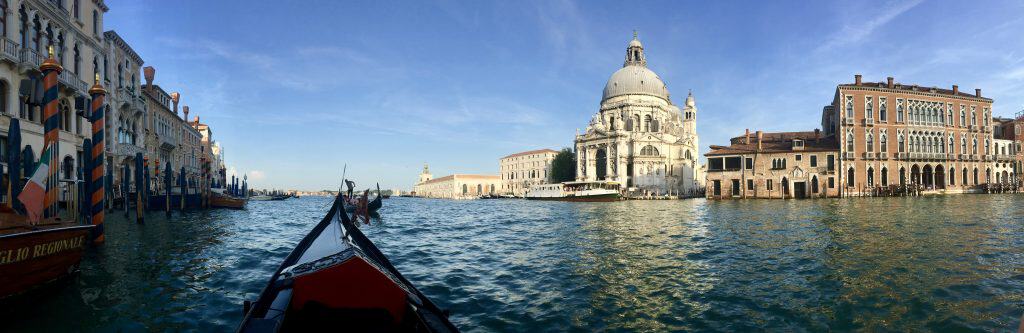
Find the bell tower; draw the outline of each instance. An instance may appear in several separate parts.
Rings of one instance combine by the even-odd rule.
[[[429,171],[429,168],[426,162],[424,165],[423,170],[419,176],[419,182],[417,183],[423,183],[432,179],[432,175]]]

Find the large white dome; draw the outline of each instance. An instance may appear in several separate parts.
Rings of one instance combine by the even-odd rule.
[[[631,64],[623,67],[612,74],[603,91],[602,102],[612,97],[634,94],[643,95],[647,95],[661,98],[667,101],[669,100],[669,93],[665,84],[657,74],[644,66]]]

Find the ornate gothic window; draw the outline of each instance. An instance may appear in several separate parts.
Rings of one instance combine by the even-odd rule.
[[[870,97],[865,97],[865,118],[868,119],[873,119],[873,98],[869,96]]]
[[[899,134],[898,137],[898,152],[902,153],[906,151],[905,150],[904,143],[905,143],[904,136],[901,134]]]
[[[961,154],[967,154],[967,142],[965,137],[961,137]],[[966,182],[966,178],[965,176],[965,180]]]
[[[887,152],[887,135],[884,133],[880,135],[880,141],[879,139],[880,147],[879,151],[883,153]]]
[[[886,104],[887,99],[884,97],[880,97],[879,100],[879,120],[883,122],[887,122],[887,102]]]
[[[847,134],[846,143],[846,150],[851,153],[854,152],[854,137],[853,133],[849,133]]]
[[[873,136],[871,133],[867,133],[866,136],[865,142],[866,146],[866,152],[872,152],[875,150],[873,149],[874,143]]]
[[[853,101],[853,96],[846,96],[846,107],[845,111],[846,115],[846,118],[854,118]]]

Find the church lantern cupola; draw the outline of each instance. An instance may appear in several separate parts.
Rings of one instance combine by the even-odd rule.
[[[633,38],[630,42],[628,47],[625,61],[623,67],[634,65],[639,66],[646,67],[646,60],[645,56],[643,52],[643,47],[640,41],[638,40],[636,31],[634,31]]]

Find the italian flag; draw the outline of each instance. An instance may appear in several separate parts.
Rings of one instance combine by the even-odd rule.
[[[46,189],[46,182],[48,177],[50,157],[51,150],[47,147],[36,166],[35,170],[27,183],[18,198],[24,205],[28,214],[30,221],[35,222],[40,221],[42,216]]]

